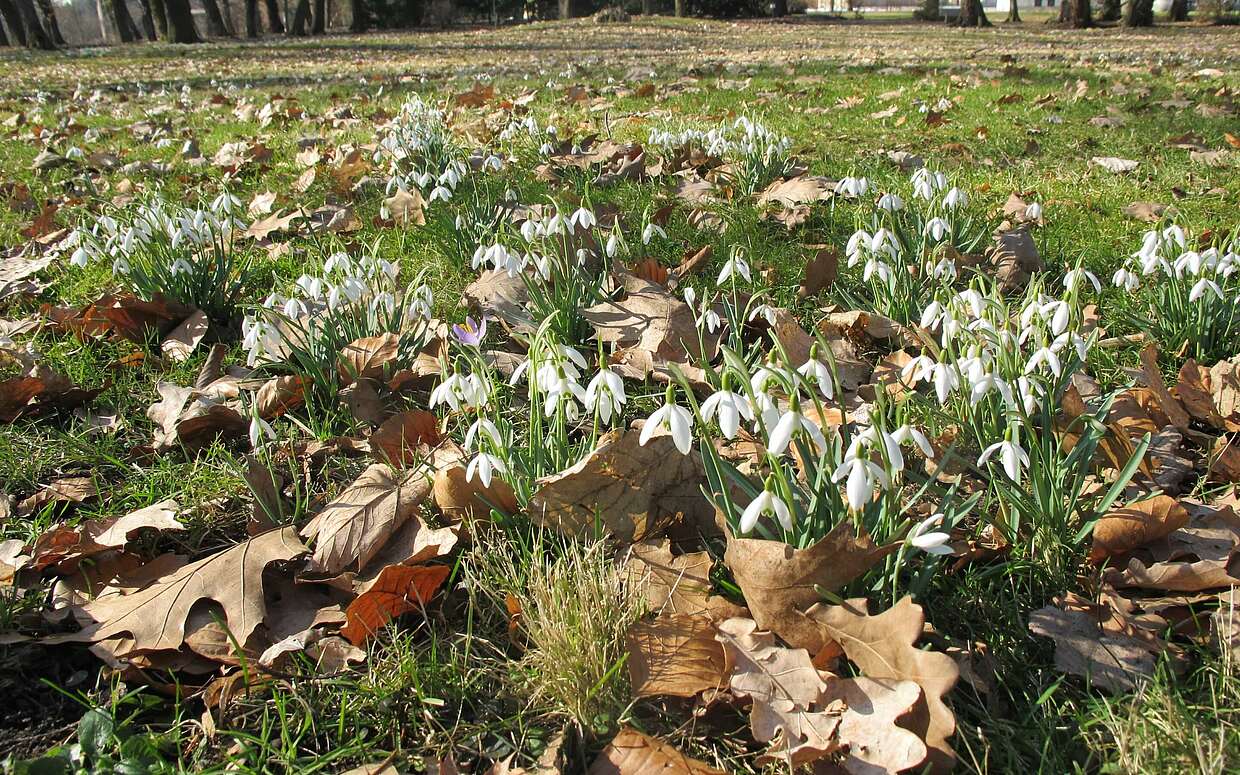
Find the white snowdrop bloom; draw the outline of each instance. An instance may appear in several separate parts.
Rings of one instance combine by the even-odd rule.
[[[767,445],[768,452],[775,455],[780,455],[785,452],[794,436],[802,432],[809,436],[819,450],[826,448],[826,440],[818,425],[804,416],[794,404],[793,408],[783,414],[771,432]]]
[[[263,440],[263,439],[274,440],[276,435],[271,425],[260,417],[256,415],[251,418],[248,431],[249,440],[253,448],[258,448]]]
[[[949,209],[955,209],[967,205],[968,201],[968,195],[962,190],[953,186],[945,195],[942,203],[944,208]]]
[[[1097,276],[1087,270],[1078,267],[1066,273],[1063,281],[1065,289],[1069,292],[1074,292],[1082,279],[1088,280],[1097,293],[1101,293],[1101,284]]]
[[[806,379],[815,382],[819,390],[825,398],[832,399],[834,395],[834,380],[830,370],[826,365],[816,358],[811,358],[797,369],[797,373]]]
[[[832,480],[838,482],[847,479],[845,487],[846,498],[850,509],[854,511],[860,511],[872,501],[875,490],[888,485],[889,479],[881,467],[871,461],[856,457],[845,459],[833,474]]]
[[[619,416],[627,400],[623,380],[620,375],[608,368],[601,368],[586,388],[585,397],[585,405],[588,411],[595,412],[602,423],[609,424],[613,416]]]
[[[872,277],[876,276],[885,283],[890,284],[893,278],[893,274],[890,266],[884,262],[874,259],[870,259],[866,264],[863,271],[863,280],[868,282]]]
[[[620,243],[616,233],[613,232],[608,238],[605,245],[605,254],[610,258],[615,257],[619,250]]]
[[[692,438],[691,431],[694,420],[692,414],[684,408],[669,401],[652,413],[643,426],[639,438],[639,446],[645,446],[653,436],[656,431],[663,429],[670,431],[676,447],[682,455],[688,455],[692,447]]]
[[[707,308],[703,312],[698,321],[699,326],[704,323],[709,333],[713,334],[722,326],[722,320],[718,312],[711,308]]]
[[[749,315],[748,320],[752,322],[760,317],[764,319],[769,326],[773,327],[777,325],[778,320],[776,312],[774,308],[767,304],[763,303],[756,306],[752,309]]]
[[[905,205],[903,201],[897,194],[885,193],[878,199],[877,207],[882,210],[890,212],[896,212],[904,209]]]
[[[790,531],[794,528],[790,509],[784,501],[769,490],[764,490],[745,508],[740,519],[739,526],[741,534],[748,534],[755,528],[759,520],[765,515],[773,516],[785,531]]]
[[[1042,215],[1042,206],[1037,202],[1032,202],[1026,206],[1025,213],[1025,219],[1032,221],[1036,221],[1040,219]]]
[[[441,201],[448,202],[452,197],[452,191],[441,185],[435,187],[432,191],[428,199],[429,202]]]
[[[1207,291],[1212,292],[1221,302],[1225,297],[1219,285],[1213,281],[1207,278],[1202,278],[1192,288],[1189,295],[1189,301],[1193,302],[1197,301],[1203,297]]]
[[[1129,292],[1135,291],[1140,286],[1140,279],[1135,273],[1131,272],[1125,268],[1121,268],[1113,274],[1112,281],[1115,286],[1123,288]]]
[[[468,463],[466,471],[466,481],[471,483],[476,475],[484,488],[489,488],[492,482],[493,474],[497,472],[502,475],[507,475],[507,467],[503,460],[494,455],[486,453],[479,453]]]
[[[642,238],[643,244],[647,245],[653,240],[656,235],[664,239],[667,239],[667,233],[662,227],[654,223],[647,224],[642,233]]]
[[[736,276],[743,278],[746,282],[752,282],[750,268],[747,262],[739,256],[734,255],[726,261],[719,274],[716,283],[718,286],[722,286],[729,280]]]
[[[935,217],[927,221],[923,231],[925,235],[936,241],[941,241],[946,235],[949,230],[949,227],[946,221],[940,217]]]
[[[85,267],[89,261],[89,256],[86,250],[83,246],[78,246],[71,255],[70,261],[71,265],[80,268]]]
[[[944,315],[944,310],[942,305],[936,300],[930,302],[923,311],[919,322],[921,327],[927,329],[933,329]]]
[[[575,228],[588,229],[594,226],[597,222],[592,212],[583,208],[579,208],[569,216],[569,224]]]
[[[717,418],[720,429],[727,439],[734,439],[739,429],[741,418],[752,422],[755,418],[754,412],[747,399],[738,393],[725,389],[721,389],[705,399],[702,403],[700,409],[703,420],[709,421],[713,418]]]
[[[1026,374],[1031,374],[1038,370],[1038,368],[1044,364],[1048,367],[1053,375],[1057,378],[1062,375],[1062,364],[1057,354],[1049,347],[1042,347],[1035,351],[1030,357],[1027,362],[1024,370]]]
[[[1030,463],[1028,455],[1020,445],[1010,440],[1004,440],[995,443],[986,448],[978,458],[977,465],[982,467],[997,451],[1005,474],[1013,481],[1019,482],[1022,469],[1027,468]]]
[[[503,436],[498,428],[489,418],[480,417],[468,428],[464,441],[464,449],[471,452],[480,436],[489,439],[491,444],[497,448],[504,448]]]
[[[554,415],[557,409],[561,408],[565,410],[568,419],[575,420],[578,413],[577,403],[585,405],[587,400],[585,389],[581,387],[575,376],[562,369],[559,375],[547,388],[544,403],[544,415],[550,417]]]
[[[917,524],[910,532],[907,541],[911,546],[933,555],[943,556],[952,554],[954,550],[947,544],[950,540],[950,533],[932,530],[942,524],[944,514],[936,513]]]
[[[848,264],[850,267],[858,263],[863,256],[863,251],[871,249],[871,245],[872,239],[870,234],[863,230],[857,230],[850,238],[846,246],[846,255],[848,259]]]
[[[891,434],[891,438],[899,444],[903,444],[911,442],[915,444],[925,457],[932,459],[934,458],[934,451],[927,438],[921,430],[912,426],[906,424],[901,426]]]
[[[958,273],[955,261],[949,257],[945,256],[937,262],[932,272],[932,276],[938,279],[955,280]]]

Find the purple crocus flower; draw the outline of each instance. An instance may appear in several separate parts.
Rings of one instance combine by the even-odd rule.
[[[486,335],[486,318],[484,315],[480,322],[476,321],[471,317],[467,317],[464,325],[454,324],[452,328],[454,334],[460,343],[467,345],[479,346]]]

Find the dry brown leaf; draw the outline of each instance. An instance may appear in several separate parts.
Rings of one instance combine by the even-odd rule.
[[[684,363],[713,357],[718,337],[707,335],[704,346],[700,341],[693,310],[687,304],[658,285],[630,274],[619,277],[626,294],[620,301],[608,301],[582,310],[582,315],[593,327],[599,340],[623,348],[636,348],[650,353],[655,359],[675,363]]]
[[[142,529],[181,531],[187,528],[176,519],[180,507],[175,501],[166,500],[121,516],[103,520],[89,520],[75,527],[59,526],[44,532],[34,543],[31,553],[35,567],[42,569],[54,565],[63,572],[72,572],[78,560],[112,550],[122,548]]]
[[[593,534],[597,523],[609,534],[626,543],[654,537],[673,528],[690,535],[718,534],[713,506],[701,495],[707,479],[697,450],[681,456],[669,434],[654,435],[644,447],[639,444],[639,430],[617,430],[604,435],[593,450],[578,463],[562,472],[538,479],[536,492],[528,504],[528,511],[535,522],[574,536]]]
[[[308,379],[297,375],[286,375],[272,378],[263,384],[255,394],[254,405],[259,416],[265,420],[270,420],[282,415],[287,411],[303,404],[305,389]]]
[[[1086,677],[1096,686],[1116,691],[1126,691],[1135,688],[1141,680],[1154,675],[1155,657],[1142,641],[1130,635],[1104,631],[1092,604],[1070,593],[1066,597],[1031,614],[1028,627],[1034,633],[1055,641],[1055,665],[1061,671]]]
[[[846,748],[840,767],[854,775],[867,775],[913,771],[926,760],[928,749],[920,737],[902,726],[900,720],[917,706],[922,697],[922,690],[916,682],[904,680],[878,679],[863,677],[830,679],[818,703],[833,711],[843,704],[837,735],[838,742]]]
[[[1110,511],[1097,522],[1093,531],[1093,544],[1090,554],[1090,560],[1095,563],[1117,555],[1121,555],[1159,539],[1186,525],[1189,519],[1188,511],[1175,499],[1166,495],[1158,495],[1149,499]]]
[[[161,343],[161,350],[166,357],[175,362],[184,362],[188,359],[206,334],[210,324],[207,314],[200,310],[196,310],[169,333]]]
[[[1167,388],[1158,365],[1158,350],[1157,345],[1151,342],[1144,346],[1140,354],[1141,367],[1141,375],[1147,386],[1154,394],[1162,410],[1173,424],[1181,428],[1187,428],[1190,418],[1183,405],[1173,396]]]
[[[626,575],[630,584],[641,591],[653,612],[706,617],[714,621],[748,615],[744,609],[717,595],[712,595],[710,578],[713,562],[708,552],[703,551],[674,556],[669,538],[632,545],[630,558],[626,564]]]
[[[373,464],[321,511],[301,531],[302,536],[315,542],[313,559],[320,570],[328,574],[337,574],[350,568],[361,569],[382,549],[389,539],[415,512],[431,491],[431,482],[427,471],[421,467],[394,473],[386,464]]]
[[[407,191],[399,189],[390,197],[382,201],[387,208],[394,223],[399,226],[424,226],[426,222],[425,213],[426,204],[418,190]]]
[[[1151,202],[1140,201],[1131,203],[1123,208],[1123,214],[1130,218],[1149,223],[1155,223],[1160,222],[1169,209],[1168,205]]]
[[[398,335],[386,332],[380,335],[361,338],[344,347],[340,355],[339,362],[339,372],[344,386],[360,379],[379,379],[383,377],[385,369],[397,358],[400,340]]]
[[[295,212],[283,216],[281,210],[256,220],[249,225],[243,235],[255,240],[264,240],[274,233],[291,231],[294,223],[303,217],[301,213]],[[313,169],[309,174],[313,175]]]
[[[782,205],[786,208],[793,208],[799,205],[805,205],[828,200],[833,196],[835,181],[821,176],[800,176],[787,180],[778,180],[772,183],[758,195],[757,205],[761,206],[774,202]]]
[[[729,537],[724,561],[740,587],[755,620],[762,629],[770,630],[794,647],[805,648],[816,654],[826,644],[829,637],[818,624],[807,617],[805,611],[823,599],[818,590],[835,592],[862,575],[897,548],[899,543],[879,548],[865,532],[858,534],[851,521],[845,520],[820,540],[806,549],[797,549],[781,541]]]
[[[426,458],[427,448],[438,444],[441,438],[438,428],[438,419],[433,413],[422,410],[410,410],[393,416],[384,421],[370,437],[371,449],[376,458],[397,468],[404,468],[420,458]]]
[[[721,688],[726,682],[723,647],[716,638],[715,628],[708,617],[663,612],[652,621],[637,621],[628,629],[627,642],[629,656],[628,669],[634,697],[660,696],[692,697],[704,691]]]
[[[380,628],[399,615],[424,607],[435,594],[451,572],[451,568],[446,565],[424,565],[420,566],[394,565],[383,569],[374,581],[368,585],[346,609],[347,623],[340,633],[354,645],[360,646],[378,632]]]
[[[93,476],[71,476],[57,479],[17,504],[15,513],[19,516],[30,516],[50,503],[66,503],[79,504],[98,496],[98,489]]]
[[[951,769],[957,757],[947,741],[955,733],[955,717],[944,701],[944,696],[953,688],[959,677],[959,669],[953,659],[946,654],[918,649],[914,644],[923,634],[925,619],[922,608],[906,596],[886,611],[874,616],[868,615],[865,600],[850,600],[845,605],[831,606],[820,604],[811,609],[807,614],[821,629],[824,642],[832,641],[842,648],[845,655],[869,678],[913,681],[922,688],[925,704],[901,720],[901,725],[925,741],[934,772],[944,772]]]
[[[121,656],[138,652],[181,649],[185,634],[185,624],[192,608],[199,600],[213,600],[222,606],[229,631],[238,643],[245,643],[267,615],[263,592],[263,572],[271,563],[290,560],[305,553],[306,547],[297,539],[295,528],[289,527],[255,537],[191,564],[141,590],[128,595],[106,594],[80,608],[81,615],[94,622],[84,633],[97,643],[127,634]]]
[[[524,280],[519,276],[514,277],[505,270],[487,269],[463,290],[462,302],[481,315],[488,314],[499,318],[518,331],[534,331],[533,321],[525,309],[529,299],[528,290]]]
[[[703,762],[686,756],[672,746],[626,726],[622,728],[591,765],[587,775],[647,775],[654,772],[663,775],[723,775],[722,771],[709,766]]]
[[[435,504],[448,519],[454,521],[488,519],[493,508],[508,516],[517,513],[520,509],[516,493],[508,483],[497,475],[493,475],[490,486],[484,486],[478,477],[468,481],[466,467],[459,463],[444,466],[436,473],[433,488]]]
[[[840,256],[838,251],[828,246],[819,249],[815,254],[806,264],[797,293],[799,298],[808,298],[815,295],[828,288],[833,284],[837,276]]]

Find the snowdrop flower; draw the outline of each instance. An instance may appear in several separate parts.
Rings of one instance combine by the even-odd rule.
[[[460,411],[462,404],[468,404],[467,395],[471,390],[465,379],[459,372],[455,372],[444,380],[432,391],[429,402],[429,407],[433,408],[440,404],[446,404],[454,411]]]
[[[602,367],[588,385],[585,394],[585,405],[588,411],[596,412],[602,424],[609,424],[613,415],[619,416],[627,399],[622,377],[608,367]]]
[[[721,286],[729,280],[738,275],[747,282],[752,282],[750,268],[747,262],[741,257],[737,255],[733,255],[723,266],[717,279],[717,285]]]
[[[568,218],[568,223],[575,228],[588,229],[594,226],[597,221],[592,212],[583,208],[579,208]]]
[[[947,233],[949,229],[947,222],[940,217],[934,217],[927,222],[924,229],[924,234],[932,239],[936,241],[942,240]]]
[[[995,443],[986,448],[979,457],[977,461],[977,466],[984,466],[997,451],[1006,476],[1014,482],[1019,482],[1022,468],[1028,468],[1030,461],[1027,453],[1016,442],[1007,439]]]
[[[807,434],[815,444],[818,449],[826,448],[826,440],[818,425],[806,418],[800,411],[797,401],[794,396],[791,408],[782,415],[771,432],[767,445],[768,452],[775,455],[780,455],[784,453],[794,435],[801,431]]]
[[[897,444],[914,443],[927,459],[934,459],[934,451],[926,436],[918,429],[906,424],[901,426],[891,434],[891,437]]]
[[[469,463],[466,470],[466,481],[471,483],[476,474],[483,487],[490,488],[492,480],[493,473],[497,472],[503,475],[507,474],[507,466],[499,457],[486,453],[479,453]]]
[[[849,197],[856,198],[863,196],[867,193],[869,186],[868,180],[865,177],[857,178],[849,176],[840,180],[836,185],[834,190],[836,194],[842,194]]]
[[[942,203],[944,208],[949,209],[955,209],[968,204],[968,195],[962,190],[953,186],[947,193],[944,198]]]
[[[452,196],[451,190],[441,185],[434,187],[427,201],[432,203],[439,200],[446,202],[450,200]]]
[[[728,440],[735,438],[742,418],[752,422],[755,418],[754,411],[745,397],[724,387],[710,396],[702,402],[700,409],[703,420],[708,421],[717,416],[720,429]]]
[[[648,245],[653,239],[657,235],[664,239],[668,238],[666,232],[660,225],[653,223],[649,223],[644,229],[642,233],[642,240],[644,245]]]
[[[764,303],[754,307],[747,319],[752,322],[761,316],[770,327],[776,327],[778,320],[775,309]]]
[[[620,243],[616,233],[613,232],[609,237],[605,245],[605,253],[609,258],[613,258],[618,252]]]
[[[1042,347],[1033,353],[1027,362],[1024,370],[1026,374],[1033,374],[1044,362],[1057,379],[1062,375],[1062,365],[1060,360],[1056,353],[1049,347]]]
[[[562,406],[569,420],[575,420],[578,413],[577,405],[573,400],[585,406],[587,399],[585,391],[577,381],[575,373],[569,373],[565,368],[559,368],[557,377],[549,382],[545,387],[546,395],[544,402],[544,416],[549,417],[553,416],[556,410]]]
[[[270,424],[255,414],[252,418],[248,429],[249,440],[253,448],[258,448],[264,438],[273,441],[276,437],[274,430]]]
[[[846,478],[845,492],[849,508],[854,511],[860,511],[871,502],[877,486],[887,487],[889,479],[884,471],[876,464],[863,458],[846,458],[833,474],[832,480],[838,483]]]
[[[670,431],[676,447],[682,455],[688,455],[692,447],[691,429],[694,421],[691,413],[673,402],[672,390],[669,386],[664,405],[656,410],[646,421],[642,428],[639,438],[639,446],[645,446],[657,430],[664,429]]]
[[[878,199],[877,207],[882,210],[890,212],[896,212],[904,209],[905,205],[903,201],[897,194],[885,193]]]
[[[811,347],[810,359],[797,369],[797,373],[806,379],[816,382],[820,391],[825,398],[832,399],[834,395],[834,380],[829,368],[817,358],[817,343]]]
[[[1042,215],[1042,207],[1038,202],[1034,202],[1027,205],[1025,211],[1025,219],[1031,221],[1036,221],[1040,219]]]
[[[1087,279],[1095,289],[1095,292],[1101,293],[1101,284],[1097,276],[1085,269],[1079,267],[1066,273],[1063,281],[1065,289],[1070,293],[1074,293],[1082,278]]]
[[[976,404],[984,398],[992,390],[999,392],[1006,404],[1012,404],[1012,396],[1010,387],[1006,381],[994,373],[986,373],[971,381],[970,404]]]
[[[70,260],[71,265],[80,268],[85,267],[87,264],[90,257],[84,247],[80,246],[72,253]]]
[[[709,333],[713,334],[719,329],[722,324],[722,320],[719,314],[712,308],[706,308],[698,320],[698,325],[704,323]]]
[[[853,266],[858,263],[863,254],[862,250],[870,250],[872,241],[871,235],[867,232],[863,230],[857,230],[850,238],[847,244],[845,253],[848,258],[848,266]]]
[[[1113,284],[1117,287],[1121,287],[1130,292],[1134,291],[1140,286],[1140,279],[1135,273],[1131,272],[1125,268],[1121,268],[1115,272],[1112,278]]]
[[[489,440],[492,445],[497,448],[504,448],[503,438],[499,429],[489,418],[479,417],[470,427],[467,431],[464,442],[465,450],[470,451],[474,449],[475,441],[481,436]]]
[[[947,545],[950,540],[950,534],[942,531],[933,531],[932,529],[939,526],[945,517],[942,513],[936,513],[916,525],[910,532],[907,539],[908,544],[927,553],[938,556],[950,555],[954,552],[951,547]]]
[[[944,308],[937,300],[931,302],[923,311],[919,322],[921,327],[927,329],[933,329],[944,315]]]
[[[1213,281],[1206,278],[1201,278],[1192,288],[1189,295],[1189,301],[1194,302],[1202,298],[1207,290],[1213,293],[1220,301],[1225,299],[1220,287]]]
[[[793,527],[791,512],[787,504],[769,489],[764,489],[746,508],[740,518],[739,527],[741,534],[747,534],[753,530],[762,516],[767,515],[773,516],[785,531],[791,531]]]

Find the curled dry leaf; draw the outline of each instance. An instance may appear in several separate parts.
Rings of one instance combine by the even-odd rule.
[[[304,392],[308,379],[297,375],[272,377],[258,389],[254,399],[255,408],[261,418],[271,420],[304,403]]]
[[[703,551],[678,555],[673,554],[670,540],[662,539],[632,545],[630,558],[626,564],[626,576],[632,586],[640,590],[652,610],[661,613],[696,616],[717,620],[746,616],[748,612],[724,598],[712,594],[710,577],[713,562],[708,552]]]
[[[384,199],[383,203],[387,208],[394,223],[399,226],[422,226],[426,225],[425,210],[426,204],[419,190],[406,191],[399,188],[391,197]]]
[[[441,438],[438,428],[438,419],[433,413],[423,410],[410,410],[393,416],[384,421],[370,437],[371,449],[376,458],[397,468],[403,468],[426,456],[427,447],[438,444]]]
[[[1090,554],[1090,560],[1095,563],[1117,555],[1121,555],[1159,539],[1186,525],[1189,519],[1188,511],[1175,499],[1166,495],[1158,495],[1152,498],[1110,511],[1099,520],[1093,529],[1093,544]]]
[[[724,562],[732,572],[759,627],[772,631],[794,647],[806,648],[816,654],[832,638],[815,622],[806,616],[806,610],[823,599],[818,591],[835,592],[862,575],[897,548],[899,543],[879,548],[865,532],[858,533],[850,521],[843,521],[827,535],[806,549],[797,549],[781,541],[729,537]]]
[[[349,569],[361,569],[382,549],[392,535],[412,516],[431,491],[431,480],[424,466],[394,473],[386,464],[373,464],[310,521],[301,531],[302,536],[315,542],[313,561],[322,572],[333,575]]]
[[[514,277],[505,270],[488,269],[482,272],[478,279],[467,285],[463,292],[462,303],[466,305],[481,315],[489,314],[499,318],[517,331],[529,332],[534,330],[534,324],[526,309],[529,299],[528,289],[523,279],[519,276]]]
[[[700,342],[693,311],[687,304],[658,285],[630,274],[623,274],[618,279],[625,292],[624,298],[618,301],[608,301],[582,310],[582,316],[592,325],[599,340],[624,348],[636,348],[650,353],[655,360],[679,363],[709,359],[714,355],[717,337],[708,336],[704,345]]]
[[[177,386],[171,383],[161,382],[156,386],[162,400],[152,405],[146,414],[156,425],[152,443],[155,451],[163,451],[179,445],[192,452],[206,446],[219,436],[239,438],[246,434],[249,423],[231,403],[193,388]]]
[[[209,330],[210,322],[207,314],[201,310],[195,310],[171,331],[161,343],[160,347],[163,354],[171,360],[179,363],[187,361]]]
[[[1126,691],[1135,688],[1141,680],[1154,675],[1155,657],[1143,641],[1131,635],[1103,630],[1096,606],[1071,593],[1055,603],[1031,613],[1028,626],[1032,633],[1053,639],[1055,643],[1055,663],[1058,670],[1087,678],[1096,686],[1116,691]]]
[[[340,354],[339,371],[343,384],[348,385],[358,379],[379,379],[383,377],[385,369],[397,358],[400,340],[398,335],[386,332],[380,335],[358,339],[346,346]]]
[[[177,518],[179,507],[176,501],[166,500],[121,516],[103,520],[89,520],[76,527],[58,526],[45,532],[37,538],[31,550],[34,566],[40,569],[56,566],[63,572],[71,572],[81,559],[124,547],[143,529],[180,531],[186,528]]]
[[[1240,519],[1230,507],[1215,508],[1185,501],[1183,505],[1189,510],[1189,524],[1169,533],[1163,541],[1156,542],[1149,547],[1154,562],[1147,564],[1142,557],[1130,557],[1127,567],[1107,574],[1108,581],[1120,588],[1139,588],[1188,593],[1240,585],[1240,580],[1233,559],[1240,544]]]
[[[30,516],[50,503],[67,503],[78,504],[97,497],[99,491],[92,476],[71,476],[57,479],[17,504],[16,514],[20,516]]]
[[[564,471],[538,480],[536,490],[528,505],[528,511],[535,522],[574,536],[592,534],[597,524],[619,540],[629,543],[668,532],[687,535],[718,534],[713,506],[701,495],[706,478],[699,454],[693,449],[688,456],[678,453],[670,434],[654,435],[644,447],[639,444],[638,430],[616,430],[603,436],[593,451],[575,465]]]
[[[94,399],[103,389],[83,389],[74,384],[72,380],[44,364],[36,362],[27,363],[20,375],[6,379],[0,380],[0,422],[12,422],[20,417],[33,417],[59,410],[74,409]],[[0,363],[4,359],[0,353]]]
[[[185,625],[191,610],[199,600],[212,600],[221,605],[228,629],[237,642],[244,644],[268,615],[264,598],[264,570],[274,562],[291,560],[305,553],[306,547],[298,540],[295,530],[290,527],[263,534],[183,567],[145,588],[126,595],[115,593],[104,594],[79,609],[79,616],[94,623],[82,633],[97,643],[127,635],[114,653],[117,658],[140,652],[181,649],[185,636]]]
[[[436,472],[433,487],[435,504],[449,521],[487,519],[493,509],[509,515],[519,512],[519,504],[515,491],[507,482],[497,475],[493,475],[490,486],[484,486],[476,475],[471,482],[467,477],[466,466],[458,462],[446,466]]]
[[[662,775],[723,775],[722,771],[685,755],[670,745],[626,726],[622,728],[591,765],[587,775],[645,775],[658,772]]]
[[[854,775],[869,775],[880,772],[895,773],[914,770],[927,759],[927,746],[917,734],[902,726],[902,718],[918,704],[922,696],[922,689],[913,681],[863,677],[830,679],[818,703],[841,716],[836,738],[846,749],[840,767]]]
[[[1140,354],[1141,370],[1141,377],[1156,399],[1160,408],[1174,426],[1187,429],[1190,418],[1188,413],[1180,402],[1169,391],[1163,379],[1158,363],[1158,349],[1156,343],[1150,342],[1142,350]]]
[[[889,609],[877,615],[868,615],[865,600],[851,600],[837,607],[819,604],[808,612],[809,618],[820,627],[824,642],[834,642],[867,678],[914,682],[922,688],[924,699],[913,712],[901,718],[900,724],[924,741],[929,751],[929,760],[935,772],[949,771],[957,758],[947,741],[955,732],[955,717],[944,701],[944,696],[953,688],[959,677],[959,669],[953,659],[946,654],[918,649],[914,644],[923,635],[925,620],[922,608],[906,596]]]
[[[1190,358],[1179,371],[1179,379],[1176,391],[1184,407],[1192,417],[1221,430],[1232,432],[1240,431],[1240,357],[1221,361],[1206,369]]]
[[[819,248],[814,256],[806,263],[797,292],[799,298],[808,298],[817,294],[833,285],[838,273],[840,256],[838,251],[830,246]]]
[[[444,565],[423,565],[419,566],[393,565],[383,569],[374,580],[361,590],[358,596],[346,609],[347,622],[340,634],[354,645],[360,646],[378,632],[380,628],[399,615],[424,607],[438,590],[450,573],[451,567]]]
[[[693,697],[702,692],[721,688],[725,683],[725,663],[723,649],[716,637],[716,630],[710,619],[704,616],[669,613],[665,611],[653,620],[636,622],[630,627],[627,637],[629,675],[634,697],[663,696]]]

